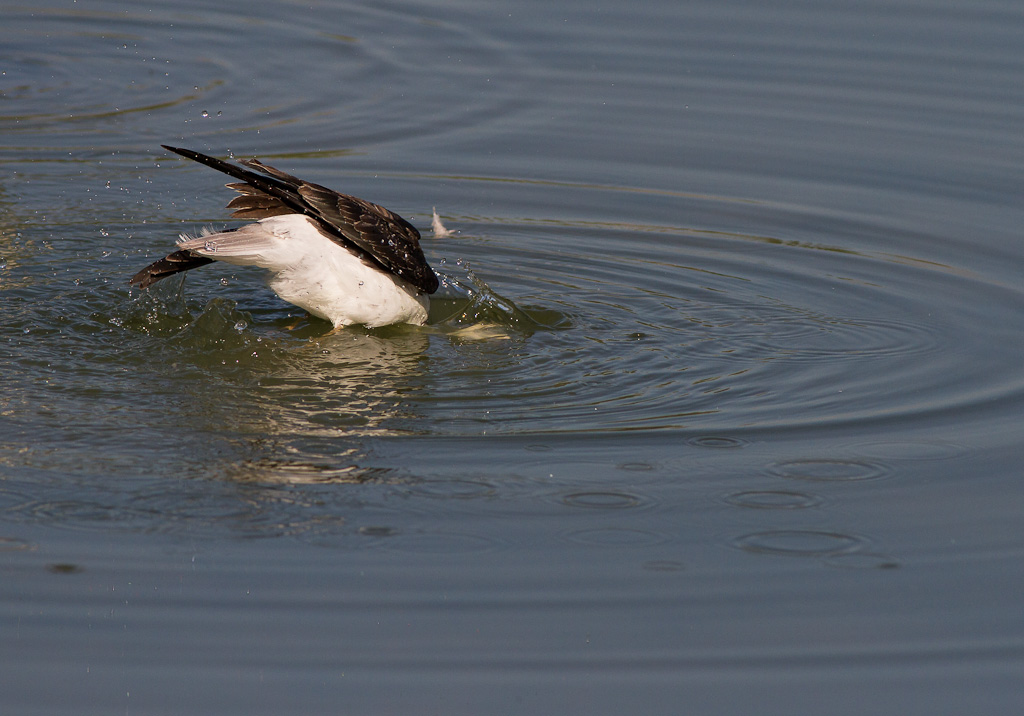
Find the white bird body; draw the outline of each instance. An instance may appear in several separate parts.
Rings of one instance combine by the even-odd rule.
[[[375,327],[397,323],[425,324],[430,301],[407,282],[370,266],[350,251],[324,236],[307,216],[292,214],[263,219],[235,230],[219,233],[205,232],[198,237],[181,236],[178,249],[234,265],[261,267],[269,271],[268,284],[280,298],[332,323],[337,327],[355,324]]]
[[[167,149],[242,180],[226,185],[240,194],[228,204],[235,218],[256,219],[254,223],[222,232],[203,231],[198,237],[180,236],[177,251],[147,266],[129,281],[143,289],[168,276],[218,261],[237,265],[262,267],[270,271],[268,283],[279,297],[339,327],[355,324],[376,327],[396,323],[425,324],[429,305],[428,295],[436,291],[440,281],[426,262],[419,244],[420,234],[409,222],[382,206],[299,179],[253,159],[240,162],[254,171],[193,151],[163,145]]]

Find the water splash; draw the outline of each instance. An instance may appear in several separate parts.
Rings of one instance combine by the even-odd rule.
[[[542,309],[521,308],[510,299],[498,293],[474,272],[467,262],[457,260],[455,265],[463,271],[462,279],[447,272],[441,276],[441,291],[432,301],[429,323],[454,337],[466,340],[506,340],[516,337],[527,337],[539,330],[569,327],[570,321],[563,314]],[[441,266],[447,266],[447,261],[441,260]]]

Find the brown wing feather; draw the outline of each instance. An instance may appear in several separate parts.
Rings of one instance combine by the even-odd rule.
[[[198,255],[186,250],[179,250],[147,266],[130,279],[129,283],[143,289],[162,279],[178,273],[202,266],[213,262],[213,259]]]
[[[436,292],[439,280],[427,264],[419,243],[420,235],[417,229],[400,216],[383,207],[349,195],[344,195],[316,184],[304,182],[298,188],[298,192],[316,212],[321,221],[327,222],[358,248],[385,262],[392,273],[429,293]]]
[[[434,293],[439,285],[437,277],[427,263],[419,244],[420,234],[409,222],[384,207],[300,179],[254,159],[242,160],[240,164],[255,170],[260,174],[196,152],[163,145],[168,149],[242,180],[226,185],[240,194],[228,204],[234,218],[257,219],[288,214],[300,213],[312,218],[325,236],[351,250],[368,262],[408,282],[426,293]]]
[[[419,244],[421,237],[417,229],[399,215],[379,205],[353,196],[340,193],[318,184],[308,182],[254,159],[240,161],[245,165],[292,186],[315,212],[315,218],[328,224],[350,242],[382,264],[392,273],[429,293],[435,292],[439,286],[436,276],[427,264]],[[259,206],[260,210],[276,210],[279,206],[282,213],[292,213],[284,203],[272,201],[267,207]],[[247,184],[246,194],[267,196],[258,188]]]

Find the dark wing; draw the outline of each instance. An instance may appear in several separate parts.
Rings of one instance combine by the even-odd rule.
[[[439,285],[437,277],[427,263],[419,243],[420,235],[416,228],[400,216],[379,205],[302,180],[253,159],[240,162],[256,171],[252,171],[194,151],[162,145],[166,149],[225,173],[243,181],[226,185],[241,194],[228,204],[234,218],[253,219],[296,213],[311,217],[324,235],[354,252],[370,264],[406,281],[425,293],[435,293]]]
[[[186,250],[179,250],[149,265],[130,279],[129,283],[143,289],[160,280],[175,274],[205,265],[214,261],[213,259],[198,255]]]

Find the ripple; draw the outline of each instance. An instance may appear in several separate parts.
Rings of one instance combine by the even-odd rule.
[[[661,430],[701,431],[689,444],[702,447],[738,447],[747,443],[734,431],[858,424],[944,412],[1023,389],[1016,370],[986,371],[957,359],[961,339],[951,329],[964,308],[948,298],[952,291],[987,295],[1003,304],[1024,307],[1022,296],[927,262],[894,261],[879,254],[751,236],[707,236],[678,227],[649,225],[616,226],[566,222],[558,223],[486,220],[475,227],[463,219],[460,252],[490,284],[500,282],[506,267],[515,267],[514,298],[543,296],[572,322],[564,331],[531,336],[523,351],[511,346],[507,360],[459,355],[448,372],[443,356],[438,367],[461,382],[445,388],[435,407],[443,414],[458,415],[470,403],[482,418],[490,433]],[[621,188],[581,187],[577,191],[613,200]],[[764,207],[764,221],[772,223],[772,207]],[[972,317],[970,331],[982,331]]]
[[[732,346],[740,338],[745,339],[744,350],[738,351],[723,347],[721,339],[709,339],[698,344],[698,351],[726,359],[759,361],[768,354],[791,361],[863,361],[875,356],[897,355],[902,358],[938,350],[939,340],[933,327],[909,321],[897,321],[866,317],[833,317],[811,314],[793,315],[791,310],[762,305],[756,312],[750,306],[742,309],[748,315],[734,318],[728,337],[728,345]]]
[[[609,527],[578,530],[564,534],[564,539],[583,545],[603,547],[646,547],[666,542],[668,538],[663,535],[650,531],[626,528],[615,528]]]
[[[958,456],[964,452],[963,448],[952,443],[936,441],[892,440],[861,443],[850,446],[853,450],[879,459],[918,460],[943,460]]]
[[[6,510],[17,509],[21,505],[31,501],[31,488],[23,485],[15,486],[5,481],[0,481],[0,514]],[[12,466],[26,460],[24,453],[29,451],[22,447],[16,447],[0,443],[0,468]]]
[[[654,465],[644,462],[627,462],[625,463],[621,463],[615,467],[620,470],[630,472],[648,472],[657,469]]]
[[[869,552],[855,552],[857,553],[841,554],[827,557],[824,561],[825,565],[846,569],[897,569],[901,567],[900,562],[889,555]]]
[[[497,550],[502,546],[500,542],[486,535],[452,531],[437,531],[423,530],[400,535],[388,540],[386,544],[388,548],[398,551],[422,554],[462,554],[488,552]]]
[[[6,10],[4,14],[5,22],[16,22],[26,30],[13,36],[0,54],[6,66],[17,69],[6,73],[5,78],[17,87],[16,92],[4,94],[17,113],[0,115],[0,124],[9,132],[39,132],[43,129],[55,130],[54,124],[71,123],[78,125],[111,121],[136,113],[155,113],[202,101],[212,102],[211,93],[223,84],[222,79],[208,79],[196,85],[197,78],[223,74],[225,66],[208,54],[182,57],[171,66],[170,61],[139,50],[140,32],[150,19],[130,11],[115,14],[76,11],[18,14],[17,10]],[[74,54],[45,52],[38,49],[40,37],[75,48]],[[170,79],[172,68],[176,76],[189,76],[189,85]],[[93,79],[88,83],[80,82],[84,70]],[[187,26],[188,21],[179,17],[174,22]],[[124,77],[136,78],[126,87]],[[197,109],[194,114],[197,120],[201,114]]]
[[[144,514],[109,504],[85,500],[68,500],[43,500],[26,503],[10,510],[36,521],[71,529],[97,529],[102,530],[117,526],[130,526],[146,518]]]
[[[832,557],[856,551],[865,546],[865,540],[855,536],[836,532],[805,530],[776,530],[747,534],[734,540],[734,545],[743,550],[752,553],[807,557]]]
[[[822,501],[818,497],[799,492],[775,490],[766,490],[764,491],[747,491],[732,493],[725,498],[728,503],[738,507],[757,509],[805,509],[817,506]]]
[[[288,536],[298,537],[346,534],[346,517],[338,512],[347,506],[325,501],[316,494],[305,495],[255,487],[241,493],[231,484],[208,483],[204,489],[187,495],[167,486],[147,488],[137,486],[132,494],[121,496],[112,495],[42,500],[25,503],[5,513],[14,519],[23,519],[69,530],[106,532],[113,531],[216,537],[239,536],[252,538]]]
[[[763,242],[753,236],[730,236],[730,244],[690,231],[685,244],[675,241],[682,229],[652,225],[613,227],[566,222],[551,227],[540,221],[462,220],[456,259],[443,263],[446,293],[434,301],[428,329],[384,329],[371,336],[385,344],[417,338],[416,350],[402,353],[402,370],[416,387],[410,394],[403,385],[394,391],[397,404],[357,415],[362,433],[389,432],[394,424],[422,433],[450,435],[532,434],[538,438],[528,450],[544,450],[543,434],[642,431],[687,431],[694,447],[728,449],[750,444],[735,433],[769,429],[819,429],[833,425],[916,418],[1014,394],[1013,370],[982,371],[958,359],[949,329],[928,316],[946,316],[957,307],[942,304],[952,278],[940,267],[882,261],[874,255],[806,245]],[[291,345],[232,327],[250,319],[236,307],[213,304],[173,337],[182,351],[215,352],[246,370],[248,352],[271,361],[290,361]],[[773,468],[797,479],[869,479],[887,474],[888,466],[821,461]],[[432,419],[401,421],[408,413],[397,406],[398,394],[413,398],[406,403]],[[575,191],[613,195],[622,188],[580,187]],[[345,410],[322,412],[333,428]],[[902,291],[910,269],[919,292]],[[304,362],[294,372],[310,370]]]
[[[0,537],[0,552],[7,552],[26,551],[35,549],[35,545],[29,541],[14,537]]]
[[[315,145],[321,154],[338,153],[338,137],[344,137],[347,146],[379,143],[413,135],[445,134],[500,118],[504,121],[530,106],[529,93],[517,91],[529,62],[513,45],[488,36],[479,26],[462,26],[450,16],[425,28],[420,13],[345,5],[304,9],[283,5],[264,4],[241,10],[224,7],[213,13],[183,14],[171,6],[109,12],[99,9],[50,9],[46,12],[11,9],[3,11],[4,24],[22,28],[0,52],[0,59],[6,68],[5,109],[0,124],[9,134],[53,131],[60,124],[73,124],[79,132],[101,129],[106,133],[136,115],[145,115],[147,126],[176,126],[188,135],[209,132],[230,136],[302,123],[301,151]],[[261,43],[260,62],[266,67],[286,68],[292,63],[288,48],[304,47],[304,82],[297,83],[270,73],[261,78],[273,90],[274,104],[269,108],[260,100],[246,101],[232,90],[251,81],[251,43]],[[465,93],[458,105],[413,89],[428,76],[457,85],[487,85],[491,91]],[[361,88],[367,75],[374,77],[376,92],[343,91],[309,93],[306,88]],[[399,43],[378,41],[382,21]],[[66,50],[56,53],[39,50],[56,43]],[[344,26],[346,34],[328,33],[323,28]],[[182,51],[181,42],[193,43],[193,51]]]
[[[562,496],[559,500],[566,506],[590,509],[630,509],[640,506],[644,501],[638,496],[627,493],[608,491],[590,491],[586,492],[576,492]]]
[[[451,479],[434,479],[421,481],[407,487],[407,493],[425,497],[439,499],[475,499],[491,497],[498,493],[497,486],[487,481],[469,479],[453,478]]]
[[[787,479],[828,482],[856,481],[877,479],[888,475],[889,469],[884,465],[868,461],[835,459],[798,459],[774,464],[769,469],[770,474]]]
[[[746,446],[748,442],[741,439],[725,436],[718,436],[710,435],[708,436],[700,436],[688,439],[688,443],[697,447],[720,449],[725,449],[740,448]]]

